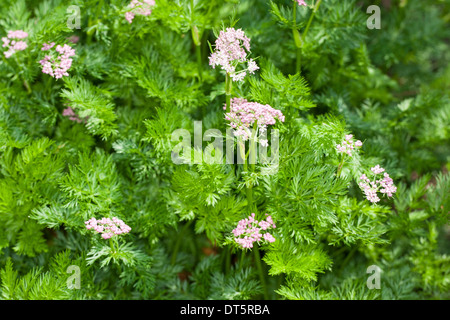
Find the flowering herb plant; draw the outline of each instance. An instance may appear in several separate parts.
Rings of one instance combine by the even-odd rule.
[[[0,299],[144,299],[148,300],[309,299],[450,299],[449,267],[450,159],[449,29],[450,5],[448,1],[290,0],[173,0],[49,1],[1,0],[0,5],[0,275]],[[380,290],[374,279],[380,275]]]

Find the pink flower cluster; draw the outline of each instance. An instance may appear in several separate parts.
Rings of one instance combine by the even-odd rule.
[[[353,142],[353,135],[350,134],[345,136],[345,140],[343,141],[341,145],[339,143],[336,147],[337,151],[341,153],[347,153],[351,158],[352,154],[352,151],[356,149],[356,148],[360,148],[362,146],[362,142],[359,140],[358,140],[355,142]]]
[[[62,115],[68,117],[69,117],[70,120],[75,121],[79,123],[83,122],[82,121],[74,111],[71,107],[66,107],[68,108],[64,109]]]
[[[132,229],[121,220],[115,217],[111,219],[109,218],[103,218],[99,220],[92,218],[85,222],[87,230],[93,230],[97,232],[102,234],[103,239],[108,239],[118,235],[129,233],[129,231]]]
[[[247,54],[250,53],[250,40],[241,29],[236,30],[233,28],[226,28],[226,31],[221,31],[215,43],[215,51],[209,56],[209,64],[214,68],[219,65],[230,75],[233,81],[243,81],[247,73],[254,74],[255,71],[259,69],[256,63],[253,59],[247,59]],[[247,63],[247,68],[237,72],[236,67],[242,63]]]
[[[25,38],[28,37],[28,33],[21,30],[17,30],[15,31],[9,31],[7,35],[7,37],[2,37],[3,44],[2,47],[4,47],[8,48],[8,50],[4,52],[4,54],[6,58],[10,58],[13,54],[19,51],[25,50],[27,47],[27,42],[20,40]]]
[[[128,12],[125,13],[125,19],[131,24],[136,14],[145,16],[149,16],[152,12],[152,7],[156,5],[155,0],[145,0],[141,1],[137,0],[132,0],[128,6],[132,10]]]
[[[265,132],[267,125],[274,125],[277,119],[282,122],[284,122],[285,118],[281,111],[275,109],[268,105],[264,105],[254,102],[249,102],[245,99],[241,98],[232,98],[230,106],[230,112],[225,114],[225,119],[230,121],[230,125],[235,131],[235,136],[242,136],[244,141],[248,140],[251,134],[251,127],[256,120],[261,133]],[[227,108],[224,105],[224,110]]]
[[[68,71],[72,64],[72,60],[71,57],[75,55],[75,50],[65,43],[64,46],[57,45],[55,49],[58,55],[53,54],[47,55],[41,60],[39,62],[42,66],[42,72],[51,76],[57,79],[61,78],[64,76],[69,76]],[[53,42],[49,44],[44,43],[41,51],[47,51],[54,47],[55,43]]]
[[[397,189],[393,182],[392,178],[385,172],[383,179],[376,180],[376,176],[386,170],[377,165],[371,168],[374,177],[372,182],[364,173],[360,178],[361,182],[360,181],[359,185],[364,192],[366,197],[370,202],[375,203],[380,201],[380,200],[377,194],[378,191],[385,194],[389,197],[393,196]]]
[[[75,35],[71,36],[68,38],[67,39],[68,41],[74,43],[74,44],[79,43],[77,42],[81,39],[79,38],[81,37]]]
[[[307,5],[304,0],[295,0],[299,3],[297,4],[301,6],[304,5],[302,6],[307,6]]]
[[[258,242],[263,239],[270,243],[274,243],[275,239],[269,232],[261,233],[261,231],[265,231],[271,228],[276,228],[275,224],[270,216],[266,214],[266,220],[259,221],[255,219],[255,213],[253,213],[247,218],[243,219],[239,221],[237,227],[232,231],[235,237],[235,242],[244,248],[252,248],[254,242]]]

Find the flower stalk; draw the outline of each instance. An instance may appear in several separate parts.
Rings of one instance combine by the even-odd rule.
[[[196,25],[191,26],[191,32],[193,41],[195,46],[196,52],[197,63],[198,71],[200,82],[202,82],[202,63],[201,42],[201,35]],[[192,0],[190,1],[191,11],[191,15],[193,15],[194,11],[194,1]]]
[[[301,53],[302,41],[301,36],[297,28],[297,19],[296,15],[297,11],[297,5],[298,5],[294,0],[293,15],[293,30],[292,28],[294,41],[296,48],[296,73],[300,72]]]
[[[293,17],[293,32],[294,42],[297,49],[296,56],[296,73],[299,73],[301,70],[301,55],[303,44],[306,38],[306,36],[308,32],[312,21],[315,15],[315,14],[319,8],[322,0],[318,0],[313,9],[313,11],[310,16],[304,31],[302,35],[301,36],[298,30],[297,31],[296,12],[298,3],[294,0]]]
[[[263,288],[264,292],[264,296],[265,300],[269,300],[269,294],[267,284],[264,275],[261,258],[259,251],[258,246],[255,246],[254,250],[253,248],[254,257],[255,255],[255,260],[260,278],[261,284]]]
[[[23,70],[25,70],[25,66],[21,63],[18,60],[16,56],[14,56],[14,59],[18,66],[21,71],[19,73],[21,79],[22,79],[24,87],[26,88],[28,94],[31,94],[32,92],[32,91],[28,82],[24,76],[23,75]]]
[[[226,73],[225,89],[226,97],[226,112],[229,113],[230,111],[231,100],[232,86],[232,81],[231,77],[229,73]]]

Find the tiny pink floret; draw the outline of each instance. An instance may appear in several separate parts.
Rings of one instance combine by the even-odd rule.
[[[384,194],[391,198],[396,191],[397,191],[397,187],[393,184],[393,179],[385,172],[382,179],[376,179],[376,175],[377,175],[385,171],[385,169],[380,167],[381,166],[377,165],[371,169],[374,177],[372,182],[364,173],[360,178],[359,186],[363,191],[366,197],[370,202],[375,203],[380,201],[377,192]]]
[[[235,236],[234,241],[244,249],[249,248],[253,248],[254,242],[258,243],[264,240],[270,243],[274,243],[275,239],[269,232],[261,233],[261,231],[265,231],[271,228],[276,228],[275,224],[270,216],[266,214],[266,220],[259,221],[255,219],[255,213],[253,213],[247,218],[243,219],[239,221],[237,227],[231,231]]]
[[[254,74],[255,71],[259,69],[256,63],[253,59],[248,59],[247,57],[250,52],[250,40],[241,29],[226,28],[226,31],[222,30],[215,42],[215,51],[209,56],[209,63],[211,67],[215,69],[216,66],[220,66],[222,70],[225,70],[231,77],[233,81],[238,82],[243,81],[247,74]],[[238,72],[236,69],[237,65],[247,63],[247,68]]]
[[[113,219],[107,218],[103,218],[99,220],[92,218],[85,222],[87,230],[93,230],[97,232],[102,234],[102,239],[109,239],[116,236],[129,233],[132,229],[127,225],[120,219],[114,217]]]
[[[7,51],[4,52],[5,58],[9,58],[16,53],[16,52],[25,50],[28,46],[26,42],[22,40],[28,37],[28,33],[21,30],[16,30],[14,31],[9,31],[7,35],[7,37],[2,37],[1,39],[3,42],[2,48],[3,47],[7,48]]]
[[[345,139],[339,144],[336,146],[336,150],[340,153],[343,153],[348,155],[351,157],[354,151],[361,147],[362,146],[362,142],[358,139],[355,143],[353,140],[353,135],[351,134],[349,135],[345,135]]]
[[[48,74],[54,78],[59,79],[65,76],[69,76],[68,71],[72,65],[72,61],[71,57],[75,55],[75,50],[65,43],[63,46],[57,45],[53,53],[51,52],[44,57],[45,58],[39,61],[42,66],[42,71],[44,74]],[[48,44],[46,43],[43,44],[42,51],[49,51],[55,46],[54,42]]]
[[[152,9],[156,4],[154,0],[146,0],[140,1],[136,0],[132,0],[128,6],[128,8],[132,10],[125,13],[125,19],[131,24],[135,16],[135,15],[139,15],[148,16],[152,13]]]
[[[256,120],[261,133],[265,132],[268,125],[274,125],[277,120],[283,122],[285,121],[285,117],[281,111],[273,108],[269,105],[264,105],[254,102],[249,102],[245,99],[239,98],[232,98],[230,106],[230,112],[225,114],[225,120],[230,121],[229,125],[235,130],[234,133],[235,136],[242,136],[243,140],[246,141],[251,137],[251,129]],[[263,145],[267,145],[267,141],[263,140]]]

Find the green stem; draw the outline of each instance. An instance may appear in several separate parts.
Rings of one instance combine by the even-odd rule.
[[[201,46],[199,45],[195,45],[196,49],[197,63],[198,71],[200,82],[202,82],[202,61]]]
[[[301,52],[302,40],[300,35],[297,29],[296,16],[298,3],[294,1],[293,4],[294,5],[293,10],[293,30],[292,28],[294,41],[296,48],[296,73],[300,73],[300,66]]]
[[[252,186],[248,186],[250,187],[246,187],[247,209],[248,208],[249,213],[251,213],[253,206],[253,199]],[[244,170],[245,172],[249,172],[248,169],[248,160],[247,162],[248,156],[248,152],[245,158],[243,166],[244,166]]]
[[[196,48],[197,63],[199,76],[200,81],[202,81],[202,65],[201,44],[201,37],[199,33],[199,31],[196,25],[193,25],[191,28],[192,37],[194,44]],[[194,1],[192,0],[190,1],[191,13],[191,18],[193,21],[194,11]]]
[[[251,185],[250,187],[246,187],[246,191],[247,205],[249,213],[252,211],[252,204],[253,200],[252,191]],[[243,163],[244,171],[247,172],[248,172],[248,168],[247,155],[244,160],[244,165]],[[248,153],[247,154],[248,156]]]
[[[267,301],[269,299],[269,295],[267,286],[262,266],[261,259],[259,251],[258,246],[255,246],[253,250],[255,256],[255,260],[260,278],[261,283],[264,289],[264,297]],[[253,128],[252,136],[250,142],[249,148],[250,155],[255,156],[254,150],[256,143],[257,122],[255,122]],[[246,188],[246,192],[249,212],[253,211],[253,197],[252,186]],[[246,157],[244,160],[244,171],[248,172],[248,162],[249,158],[247,153]],[[251,166],[252,172],[255,168],[255,161],[252,161]],[[241,264],[240,269],[242,267],[244,252],[243,250],[241,260]],[[250,152],[251,148],[252,152]]]
[[[96,10],[95,16],[95,20],[97,24],[99,21],[98,17],[99,17],[104,0],[100,0],[98,3]],[[87,40],[88,44],[90,44],[92,40],[93,30],[91,30],[87,32],[88,37]],[[88,24],[88,28],[92,26],[93,22],[94,19],[90,18],[89,19]]]
[[[301,48],[297,48],[296,51],[296,73],[300,73],[301,69]]]
[[[227,247],[226,249],[226,253],[225,260],[226,258],[225,265],[226,273],[228,274],[231,268],[231,251],[230,247]]]
[[[250,213],[253,209],[253,197],[252,186],[251,186],[246,189],[246,190],[248,205],[248,210]]]
[[[301,57],[302,47],[305,40],[310,27],[312,21],[315,15],[315,14],[319,8],[322,0],[318,0],[310,16],[305,29],[302,35],[300,35],[297,29],[296,20],[296,12],[297,4],[294,0],[293,19],[293,33],[295,44],[297,49],[296,56],[296,71],[298,74],[301,70]]]
[[[110,238],[109,241],[110,246],[112,253],[115,253],[115,249],[114,244],[112,238]]]
[[[293,2],[293,24],[295,29],[296,27],[296,19],[297,5],[298,5],[294,0]]]
[[[249,142],[249,150],[247,154],[246,159],[247,161],[247,156],[250,164],[251,173],[255,171],[256,153],[256,142],[257,126],[257,122],[256,120],[253,126],[252,135],[252,136]],[[253,196],[252,185],[250,185],[247,189],[247,191],[248,209],[250,213],[253,209]]]
[[[103,5],[104,0],[100,0],[98,5],[97,7],[96,14],[96,18],[98,22],[98,16],[100,15],[101,9]]]
[[[250,141],[250,156],[252,157],[251,160],[251,167],[252,171],[255,171],[256,159],[256,137],[258,128],[257,125],[257,121],[254,122],[252,133],[252,137]]]
[[[339,178],[344,164],[345,157],[346,156],[342,155],[342,158],[338,167],[337,176],[337,178]]]
[[[23,83],[29,95],[30,93],[31,95],[32,91],[29,84],[27,80],[23,77]]]
[[[46,76],[45,85],[44,84],[45,92],[48,93],[48,96],[51,96],[52,80],[53,78],[50,76]]]
[[[20,70],[19,71],[20,78],[21,78],[26,89],[28,94],[30,94],[32,91],[28,82],[24,76],[23,75],[23,71],[25,70],[25,66],[21,63],[20,64],[16,56],[14,54],[14,59]]]
[[[317,10],[318,10],[322,0],[318,0],[318,1],[315,6],[312,13],[311,14],[306,27],[303,33],[302,38],[303,42],[305,40],[307,32],[308,32],[309,28]]]
[[[230,112],[231,99],[232,85],[232,80],[229,74],[227,72],[226,77],[225,87],[226,95],[226,111],[227,113]]]
[[[174,250],[172,254],[171,264],[173,265],[175,264],[177,255],[180,247],[181,241],[185,232],[189,227],[191,224],[193,220],[191,220],[185,224],[182,229],[181,229],[176,242],[175,245]]]
[[[245,251],[244,248],[241,252],[241,256],[239,262],[239,270],[242,270],[243,268],[244,259],[245,255]]]
[[[260,280],[264,290],[264,298],[267,300],[269,300],[269,294],[263,270],[262,265],[261,259],[258,247],[256,245],[253,250],[255,256],[255,260],[257,265],[258,271],[260,278]]]

